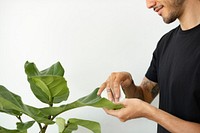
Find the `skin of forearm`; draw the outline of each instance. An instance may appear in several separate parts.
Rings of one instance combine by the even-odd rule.
[[[155,97],[156,97],[159,92],[158,87],[156,86],[151,86],[151,88],[148,87],[150,86],[144,86],[142,83],[140,86],[136,86],[133,84],[128,87],[126,88],[123,88],[123,91],[127,99],[128,98],[138,98],[146,102],[151,103]]]
[[[147,113],[145,113],[145,117],[156,122],[162,126],[170,132],[175,133],[200,133],[200,124],[198,123],[191,122],[183,120],[168,113],[164,111],[154,107],[150,105],[148,105]]]
[[[128,98],[138,98],[142,100],[144,100],[143,92],[142,91],[140,87],[139,86],[135,86],[134,83],[132,84],[128,87],[122,89],[127,99]]]

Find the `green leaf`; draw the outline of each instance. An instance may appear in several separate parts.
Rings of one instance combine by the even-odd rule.
[[[23,131],[12,129],[14,130],[8,129],[7,129],[3,127],[0,126],[0,133],[27,133],[27,131],[25,130],[21,130]]]
[[[54,122],[48,119],[48,115],[47,114],[43,114],[40,110],[40,109],[26,105],[22,102],[21,97],[13,93],[8,90],[3,86],[0,85],[0,111],[5,113],[17,116],[17,117],[23,115],[21,114],[25,114],[29,116],[38,122],[48,124],[53,124]]]
[[[33,63],[29,63],[27,60],[25,64],[25,66],[24,64],[26,74],[29,76],[35,76],[40,75],[40,73],[35,64]]]
[[[35,88],[35,87],[39,89],[41,89],[42,92],[48,96],[47,99],[48,103],[50,103],[51,99],[52,99],[51,94],[49,90],[47,85],[46,85],[44,81],[41,81],[43,80],[39,77],[33,77],[28,79],[30,80],[28,81],[32,80],[31,84],[32,83],[35,85],[34,90]],[[38,95],[37,93],[38,99],[40,97],[39,94],[40,96],[40,92]]]
[[[59,103],[67,99],[69,95],[69,90],[67,86],[67,82],[64,78],[63,76],[64,74],[64,70],[60,63],[58,62],[49,68],[42,71],[39,71],[34,63],[25,62],[25,71],[27,75],[29,83],[30,83],[31,89],[34,94],[40,101],[48,104],[51,105],[54,103]]]
[[[73,131],[78,129],[78,125],[86,128],[90,130],[94,133],[101,133],[101,131],[100,124],[96,122],[88,120],[84,120],[80,119],[72,118],[68,120],[67,124],[66,124],[64,119],[62,118],[56,118],[56,122],[59,128],[59,133],[71,133]]]
[[[92,93],[88,95],[77,100],[77,103],[81,105],[88,106],[98,107],[101,108],[114,109],[114,110],[123,108],[123,105],[118,104],[114,104],[114,103],[110,101],[105,98],[102,98],[99,96],[97,94],[99,88],[96,88]]]
[[[59,133],[71,133],[73,131],[77,130],[78,128],[77,124],[70,123],[66,124],[65,119],[58,117],[60,118],[56,118],[56,124],[58,125]]]
[[[17,129],[20,130],[26,130],[32,126],[35,122],[36,121],[30,121],[25,123],[19,122],[17,124]]]
[[[84,127],[90,130],[94,133],[101,133],[101,128],[99,123],[97,122],[92,121],[88,120],[76,119],[77,118],[72,118],[68,120],[68,123],[73,124],[79,125]]]
[[[29,116],[35,120],[36,121],[40,123],[43,123],[49,125],[49,124],[53,124],[56,122],[52,122],[54,121],[48,119],[49,115],[48,114],[44,114],[43,111],[42,113],[40,109],[27,105],[24,105],[24,114],[28,115]]]
[[[0,111],[6,113],[17,116],[20,116],[22,111],[23,111],[23,104],[21,100],[21,99],[22,98],[17,95],[9,91],[3,86],[0,85]]]
[[[58,62],[54,64],[50,67],[46,69],[39,72],[39,71],[34,63],[29,63],[31,62],[26,61],[25,66],[24,64],[26,74],[29,76],[33,76],[44,75],[51,75],[64,76],[64,70],[61,64],[59,63],[61,62]]]
[[[51,67],[44,70],[39,73],[42,75],[51,75],[64,76],[64,69],[61,64],[62,63],[58,62],[54,64],[51,66]]]
[[[28,78],[28,80],[30,84],[31,89],[33,93],[41,102],[49,104],[49,99],[50,95],[49,97],[48,94],[47,94],[43,91],[44,89],[43,87],[42,89],[40,88],[35,84],[33,79],[32,78]]]
[[[105,98],[101,98],[101,97],[97,95],[97,92],[99,88],[96,88],[92,93],[75,101],[76,102],[69,103],[71,104],[62,105],[59,107],[52,107],[42,108],[41,110],[44,114],[53,115],[51,116],[56,116],[61,113],[66,111],[72,109],[85,106],[89,106],[101,108],[115,109],[119,109],[123,108],[123,105],[119,104],[116,104],[110,101]]]
[[[67,124],[67,128],[64,128],[66,129],[62,132],[65,133],[72,133],[72,131],[74,131],[78,129],[78,126],[76,124],[69,123]]]
[[[65,123],[65,119],[61,118],[56,118],[56,124],[58,125],[59,133],[62,133],[64,131],[66,124]]]

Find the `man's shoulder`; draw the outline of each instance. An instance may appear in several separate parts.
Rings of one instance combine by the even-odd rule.
[[[171,38],[174,34],[176,34],[178,30],[180,27],[181,26],[178,26],[174,28],[169,31],[162,36],[161,41],[163,39],[167,39]]]
[[[169,31],[162,36],[158,42],[157,47],[164,47],[162,46],[168,44],[168,42],[175,36],[177,32],[180,27],[178,26],[174,28]]]
[[[173,41],[173,39],[176,35],[177,32],[179,28],[179,26],[178,26],[174,28],[169,31],[162,36],[158,42],[156,47],[156,51],[160,52],[166,49],[169,44],[172,39]]]

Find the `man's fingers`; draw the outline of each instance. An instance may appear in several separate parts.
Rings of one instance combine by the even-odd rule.
[[[103,108],[105,112],[109,115],[111,115],[117,117],[116,112],[118,111],[116,110],[110,110],[106,108]]]
[[[127,75],[129,74],[124,72],[118,73],[115,72],[111,73],[111,74],[106,81],[106,82],[103,83],[98,91],[97,95],[101,95],[101,94],[104,90],[105,88],[107,91],[107,95],[109,100],[111,101],[118,102],[121,96],[121,86],[123,87],[128,86],[132,83],[129,82],[131,82],[130,80],[132,79],[131,75]]]
[[[97,95],[101,95],[104,90],[106,89],[107,96],[110,101],[114,102],[114,98],[115,99],[113,94],[113,90],[112,92],[109,82],[108,83],[106,82],[102,84],[99,89],[97,93]]]
[[[114,82],[113,86],[113,90],[114,94],[113,93],[115,100],[115,102],[119,102],[120,94],[120,83],[118,82]]]
[[[114,98],[113,93],[111,89],[112,88],[106,88],[107,94],[108,99],[113,102],[114,102]]]
[[[97,95],[101,95],[101,94],[106,87],[106,82],[104,82],[100,87],[97,93]]]

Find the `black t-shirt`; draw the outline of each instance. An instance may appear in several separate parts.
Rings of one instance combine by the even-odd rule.
[[[185,120],[193,122],[200,123],[200,25],[199,25],[189,30],[184,31],[183,32],[179,26],[166,34],[161,38],[153,54],[153,57],[149,68],[145,76],[152,81],[157,82],[160,88],[160,95],[159,108],[173,115]],[[158,133],[167,133],[169,132],[158,124]]]

